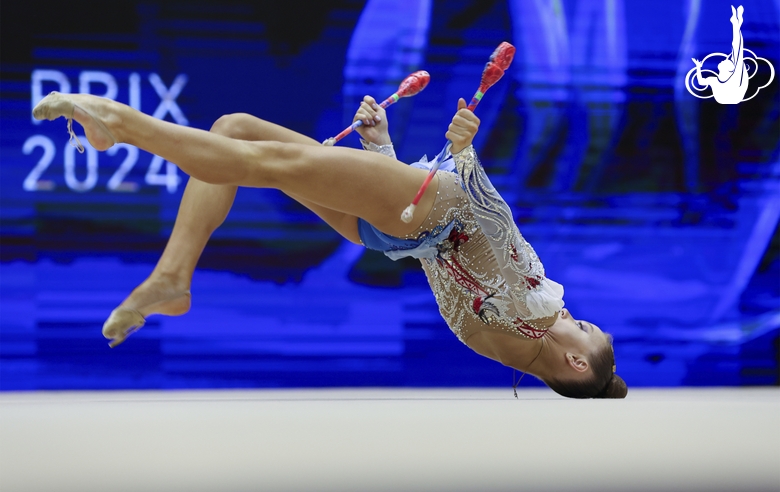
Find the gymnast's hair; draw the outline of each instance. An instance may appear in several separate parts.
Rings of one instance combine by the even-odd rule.
[[[613,369],[615,365],[614,354],[611,344],[607,344],[594,354],[590,363],[591,370],[593,374],[592,378],[583,381],[571,380],[559,380],[549,379],[544,381],[552,390],[563,396],[571,398],[625,398],[628,392],[627,385],[621,377],[614,373]]]

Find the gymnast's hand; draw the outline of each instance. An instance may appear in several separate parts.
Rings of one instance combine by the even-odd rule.
[[[363,100],[353,119],[353,123],[359,120],[363,120],[363,126],[357,128],[356,130],[364,140],[379,145],[385,145],[391,143],[385,109],[380,106],[373,97],[366,95]]]
[[[467,105],[465,100],[462,98],[458,100],[458,110],[452,120],[445,135],[452,143],[451,150],[451,154],[456,154],[471,145],[474,138],[478,130],[480,122],[479,118],[471,111],[467,109]]]

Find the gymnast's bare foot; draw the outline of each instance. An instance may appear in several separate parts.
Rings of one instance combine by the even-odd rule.
[[[68,119],[68,130],[71,134],[71,138],[75,138],[71,125],[71,120],[74,119],[82,125],[89,143],[97,150],[102,151],[121,141],[117,138],[121,129],[120,105],[108,99],[86,94],[64,94],[56,92],[52,92],[40,101],[33,110],[33,117],[39,120],[45,119],[54,120],[62,116]],[[84,151],[77,139],[76,139],[80,151]]]
[[[191,303],[191,297],[188,282],[181,281],[174,277],[161,274],[153,274],[141,284],[113,311],[103,326],[103,336],[111,340],[109,344],[112,348],[123,342],[130,335],[142,327],[145,322],[145,318],[153,314],[159,314],[171,316],[183,315],[189,311]]]

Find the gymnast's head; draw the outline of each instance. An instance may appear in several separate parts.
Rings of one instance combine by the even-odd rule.
[[[544,336],[545,353],[537,374],[551,389],[563,396],[571,398],[624,398],[628,390],[622,378],[615,373],[615,361],[611,335],[604,332],[597,326],[586,321],[573,318],[567,309],[562,309],[557,320]]]
[[[718,64],[718,68],[719,72],[718,77],[719,80],[724,81],[728,79],[733,73],[735,69],[735,66],[729,58],[726,58]]]

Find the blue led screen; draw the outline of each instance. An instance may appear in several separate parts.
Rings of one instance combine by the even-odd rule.
[[[407,74],[424,68],[432,75],[428,89],[387,109],[398,158],[408,163],[439,152],[458,97],[470,98],[489,54],[503,40],[518,47],[514,64],[476,109],[482,123],[474,144],[494,184],[512,207],[521,230],[540,255],[549,277],[565,285],[567,308],[613,333],[619,372],[630,386],[777,384],[780,319],[780,158],[780,93],[768,64],[780,69],[780,4],[772,0],[744,1],[743,45],[760,58],[743,103],[730,105],[696,97],[687,89],[695,59],[731,51],[730,3],[723,1],[546,0],[542,1],[374,0],[319,2],[115,2],[97,15],[86,2],[53,11],[36,2],[2,3],[0,112],[0,390],[330,386],[500,386],[511,382],[511,370],[475,354],[457,340],[443,321],[417,261],[395,261],[347,242],[303,206],[273,190],[241,189],[229,217],[211,238],[192,281],[192,311],[181,317],[151,317],[144,328],[115,350],[109,350],[99,331],[107,315],[150,273],[170,234],[187,178],[174,164],[124,144],[104,153],[79,153],[69,144],[65,120],[38,123],[30,118],[33,105],[49,91],[88,92],[109,97],[171,122],[207,130],[223,114],[247,112],[323,141],[346,127],[364,93],[387,98]],[[353,134],[338,145],[360,147]],[[717,56],[702,67],[716,71]]]

